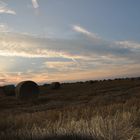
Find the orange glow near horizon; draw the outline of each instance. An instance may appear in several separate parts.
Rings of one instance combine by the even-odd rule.
[[[64,0],[59,1],[35,0],[20,1],[16,0],[11,1],[9,0],[0,0],[0,78],[0,85],[11,84],[16,84],[22,81],[28,80],[32,80],[40,84],[48,82],[57,81],[61,82],[105,79],[109,79],[125,77],[136,77],[140,76],[140,43],[139,39],[140,34],[138,34],[139,30],[139,16],[138,12],[140,4],[136,2],[122,2],[121,0],[116,2],[108,2],[107,5],[105,1],[99,2],[96,0],[90,0],[86,1],[76,0],[77,1],[72,0],[68,1]],[[129,15],[137,15],[135,16],[128,16]]]
[[[55,81],[63,82],[74,81],[94,80],[104,79],[117,78],[122,77],[127,74],[133,77],[133,73],[131,73],[134,69],[137,72],[139,72],[140,67],[134,68],[130,66],[128,68],[128,66],[126,67],[122,67],[122,69],[117,68],[110,68],[110,70],[106,69],[105,70],[91,71],[78,71],[67,74],[67,73],[49,74],[47,75],[46,73],[34,74],[24,75],[24,76],[19,74],[9,75],[5,76],[5,82],[1,82],[0,84],[1,86],[7,84],[16,84],[22,81],[28,80],[32,80],[40,84],[43,83],[49,83]],[[127,77],[126,75],[125,77]]]

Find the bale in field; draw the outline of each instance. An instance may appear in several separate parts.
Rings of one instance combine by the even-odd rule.
[[[15,96],[15,85],[5,85],[4,87],[3,85],[3,90],[5,95],[8,96]]]
[[[52,83],[51,84],[51,89],[59,89],[61,85],[60,84],[59,82],[54,82]]]
[[[20,83],[16,86],[16,94],[17,98],[22,99],[36,99],[38,97],[39,93],[39,88],[37,84],[35,82],[31,81],[24,81]]]

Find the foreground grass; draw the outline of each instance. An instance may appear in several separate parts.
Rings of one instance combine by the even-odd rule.
[[[95,107],[88,105],[89,106],[82,105],[74,107],[70,107],[64,108],[60,110],[53,110],[40,112],[28,113],[23,113],[12,115],[12,113],[4,113],[0,114],[0,140],[57,140],[69,140],[73,139],[78,140],[140,140],[140,115],[139,100],[131,100],[124,103],[120,103],[106,106],[102,107]]]

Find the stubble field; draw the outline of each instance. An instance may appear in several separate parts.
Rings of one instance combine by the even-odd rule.
[[[129,140],[140,140],[140,78],[134,78],[132,79],[120,79],[112,80],[96,81],[92,81],[72,83],[65,83],[61,84],[61,88],[56,90],[49,89],[49,86],[40,86],[40,95],[38,100],[21,101],[17,99],[13,96],[0,95],[0,140],[66,140]]]

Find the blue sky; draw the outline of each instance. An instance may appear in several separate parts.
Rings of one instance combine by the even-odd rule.
[[[139,13],[140,11],[140,0],[131,0],[23,0],[0,0],[0,62],[2,66],[0,70],[1,75],[0,80],[0,84],[10,83],[12,82],[16,83],[22,80],[32,79],[38,82],[63,81],[112,78],[117,77],[122,77],[139,76],[140,72],[139,71],[140,66],[139,62],[140,58],[139,53],[140,55],[140,27],[139,29],[140,21]]]

